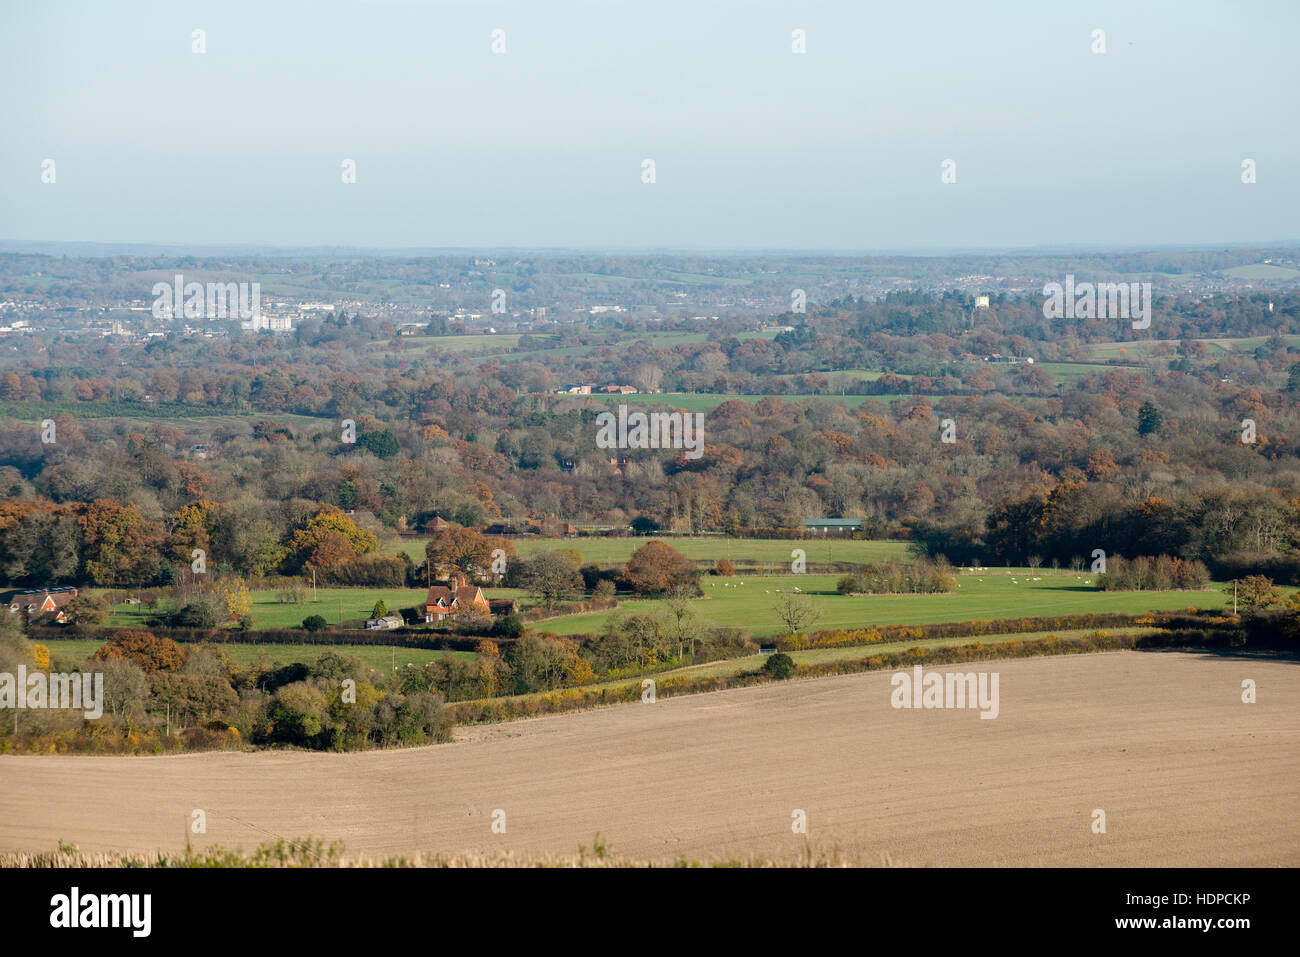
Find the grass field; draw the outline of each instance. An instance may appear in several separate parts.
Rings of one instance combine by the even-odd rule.
[[[798,402],[807,400],[835,402],[855,409],[866,403],[887,402],[897,398],[915,398],[914,396],[868,395],[820,395],[806,394],[769,396],[753,394],[662,393],[654,394],[637,393],[629,395],[590,396],[593,400],[630,404],[663,405],[690,411],[709,411],[726,401],[737,400],[752,404],[764,398],[773,398],[787,402]],[[924,397],[934,401],[944,398],[935,394]]]
[[[663,541],[690,559],[713,563],[722,557],[741,564],[766,563],[788,569],[792,560],[791,553],[796,548],[805,550],[808,563],[829,561],[863,563],[906,559],[907,543],[899,541],[813,539],[797,540],[769,539],[743,539],[718,536],[695,537],[559,538],[520,538],[512,540],[518,556],[526,557],[541,551],[556,549],[571,549],[581,553],[584,563],[592,562],[602,565],[621,565],[641,546],[652,540]],[[424,560],[425,539],[394,540],[380,546],[388,554],[404,551],[415,560]],[[505,590],[494,590],[490,597],[519,597]]]
[[[1151,356],[1163,343],[1173,348],[1172,357],[1177,355],[1178,340],[1151,339],[1127,342],[1096,343],[1092,347],[1092,354],[1098,359],[1126,358],[1137,359]],[[1225,355],[1235,352],[1250,352],[1266,342],[1268,337],[1256,336],[1257,337],[1213,338],[1195,340],[1205,344],[1208,355],[1212,357]],[[1288,335],[1282,337],[1288,344],[1295,345],[1300,344],[1300,336]]]
[[[275,644],[241,644],[230,643],[219,646],[233,662],[245,668],[260,662],[275,666],[299,662],[311,664],[328,651],[359,659],[368,666],[383,671],[389,670],[395,665],[400,668],[409,663],[419,667],[438,658],[451,657],[473,660],[478,656],[473,652],[447,651],[390,646]],[[89,658],[105,642],[91,639],[59,639],[44,642],[55,659],[80,663]]]
[[[516,348],[520,338],[520,334],[493,334],[489,335],[460,335],[429,337],[413,337],[410,341],[427,348],[435,348],[445,352],[450,352],[491,350],[506,351]]]
[[[1058,362],[1042,362],[1036,364],[1036,368],[1041,369],[1051,375],[1057,385],[1082,377],[1090,375],[1100,376],[1114,369],[1120,369],[1133,372],[1145,373],[1146,369],[1141,366],[1107,365],[1082,363]]]
[[[1286,281],[1300,279],[1300,271],[1292,267],[1281,266],[1267,263],[1258,263],[1221,270],[1224,274],[1237,278],[1259,280],[1273,280]]]
[[[318,588],[319,601],[312,602],[308,591],[308,600],[302,605],[279,603],[273,590],[252,590],[252,627],[262,629],[299,627],[305,617],[316,614],[321,615],[331,625],[350,621],[357,622],[368,618],[376,600],[382,598],[391,611],[424,603],[427,596],[426,589],[395,589],[356,587],[352,588]],[[147,620],[157,614],[141,605],[122,605],[113,607],[105,624],[116,627],[144,627]]]
[[[1025,569],[1012,576],[998,570],[985,574],[962,574],[957,592],[936,595],[840,596],[833,591],[838,577],[809,575],[753,578],[706,578],[703,582],[706,597],[691,603],[697,615],[716,624],[747,628],[755,637],[784,633],[774,607],[779,598],[777,588],[787,593],[797,586],[810,597],[821,614],[811,629],[849,628],[888,624],[908,624],[1110,612],[1132,613],[1187,608],[1222,608],[1230,599],[1217,589],[1192,592],[1101,592],[1086,583],[1094,576],[1038,572],[1039,582]],[[612,614],[661,610],[664,603],[658,600],[623,600],[617,609],[551,619],[536,624],[537,629],[559,634],[598,633]]]
[[[0,401],[0,418],[11,417],[24,422],[38,422],[46,418],[66,413],[83,420],[111,420],[139,424],[145,427],[170,425],[189,433],[200,432],[207,434],[218,428],[253,423],[267,419],[289,424],[297,431],[332,423],[332,419],[288,413],[251,411],[240,413],[219,412],[205,407],[171,403],[148,406],[137,403],[78,402],[70,400],[55,402],[23,401]]]

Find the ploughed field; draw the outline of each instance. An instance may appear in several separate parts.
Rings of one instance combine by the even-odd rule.
[[[181,849],[195,808],[206,812],[207,834],[191,836],[193,843],[253,846],[275,837],[315,836],[344,842],[350,854],[515,850],[572,854],[599,832],[616,856],[640,859],[799,859],[810,847],[857,863],[909,865],[1300,865],[1300,663],[1191,654],[1126,652],[1083,656],[985,661],[937,668],[998,672],[999,716],[981,720],[979,710],[902,710],[891,707],[891,673],[881,672],[760,686],[457,731],[456,743],[408,750],[343,754],[219,753],[150,757],[0,756],[0,852],[50,850],[64,840],[86,851]],[[1256,681],[1259,703],[1243,704],[1241,686],[1244,678]],[[807,836],[790,830],[794,810],[807,813]],[[492,833],[493,812],[505,811],[506,833]],[[1093,810],[1106,813],[1106,833],[1093,833]]]

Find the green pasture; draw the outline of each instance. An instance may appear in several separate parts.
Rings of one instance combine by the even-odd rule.
[[[359,626],[369,617],[376,600],[382,598],[392,613],[401,608],[425,604],[427,589],[401,589],[366,587],[317,588],[317,600],[313,601],[309,585],[306,600],[303,604],[280,603],[276,590],[250,590],[252,627],[257,629],[298,628],[306,617],[317,614],[325,618],[330,626],[351,621]],[[167,605],[164,600],[157,609],[151,610],[142,605],[119,604],[112,609],[105,624],[114,627],[147,627],[146,622]]]
[[[1224,269],[1219,272],[1235,278],[1257,280],[1271,280],[1286,281],[1300,279],[1300,270],[1295,268],[1267,263],[1258,263]]]
[[[652,394],[637,393],[629,395],[595,395],[588,397],[598,401],[603,400],[612,404],[647,405],[661,405],[689,411],[709,411],[727,401],[738,400],[751,404],[765,398],[772,398],[791,403],[808,400],[833,402],[852,408],[857,408],[867,403],[888,402],[901,396],[889,395],[838,395],[794,394],[769,396],[756,394],[665,393]],[[944,397],[936,395],[924,396],[934,402]]]
[[[1106,612],[1134,613],[1189,608],[1221,608],[1231,600],[1216,587],[1205,591],[1139,592],[1100,592],[1091,583],[1095,576],[1062,572],[996,569],[986,573],[962,573],[958,591],[933,595],[841,596],[834,591],[838,576],[815,575],[723,578],[710,576],[702,580],[705,597],[691,604],[699,618],[716,624],[746,628],[754,636],[778,635],[786,631],[776,612],[776,603],[796,587],[809,597],[820,616],[807,630],[862,627],[874,625],[984,620]],[[556,618],[537,623],[537,629],[558,634],[598,633],[613,615],[664,611],[663,600],[623,600],[617,609]]]
[[[1035,368],[1041,369],[1053,377],[1054,381],[1059,385],[1067,381],[1090,375],[1101,376],[1114,369],[1121,369],[1125,371],[1145,373],[1146,369],[1142,366],[1109,365],[1063,362],[1040,362],[1035,364]]]
[[[1161,345],[1169,345],[1171,357],[1177,356],[1179,340],[1148,339],[1129,342],[1096,343],[1092,347],[1092,353],[1097,359],[1126,358],[1138,359],[1152,356]],[[1205,344],[1208,356],[1213,357],[1235,353],[1252,352],[1268,340],[1265,336],[1209,338],[1195,340]],[[1300,335],[1284,335],[1282,339],[1291,345],[1300,345]]]

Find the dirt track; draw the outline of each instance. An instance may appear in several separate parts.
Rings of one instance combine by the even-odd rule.
[[[0,851],[50,850],[62,839],[87,851],[181,848],[193,808],[207,812],[207,834],[194,842],[252,846],[274,836],[340,839],[356,853],[511,849],[571,853],[600,831],[617,855],[639,858],[761,856],[793,859],[806,845],[838,849],[857,862],[927,865],[1300,865],[1300,664],[1178,654],[1120,654],[996,661],[963,667],[1000,672],[1000,716],[982,721],[974,710],[893,710],[889,673],[874,673],[693,696],[461,731],[456,744],[411,750],[333,755],[296,753],[210,754],[152,758],[76,757],[0,757]],[[1258,704],[1241,703],[1242,678],[1258,682]],[[807,813],[808,837],[791,834],[791,812]],[[1091,833],[1094,808],[1107,812],[1107,834]],[[491,814],[506,810],[507,834],[491,834]]]

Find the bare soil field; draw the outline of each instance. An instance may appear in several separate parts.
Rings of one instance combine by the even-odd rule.
[[[616,856],[643,859],[799,859],[810,849],[867,865],[1299,865],[1300,861],[1300,663],[1190,654],[1126,653],[993,661],[964,665],[1000,674],[1000,714],[988,721],[975,710],[894,710],[889,673],[873,673],[757,687],[462,730],[453,744],[409,750],[332,755],[289,752],[222,753],[155,757],[0,756],[0,851],[50,851],[62,839],[86,851],[182,849],[194,808],[206,812],[207,834],[193,836],[193,844],[253,847],[275,837],[315,836],[344,842],[349,854],[512,850],[571,854],[600,832]],[[1249,677],[1258,686],[1258,704],[1243,704],[1241,685]],[[795,808],[807,813],[808,834],[791,833]],[[1092,831],[1093,809],[1106,812],[1106,834]],[[496,809],[506,813],[506,834],[490,830]]]

